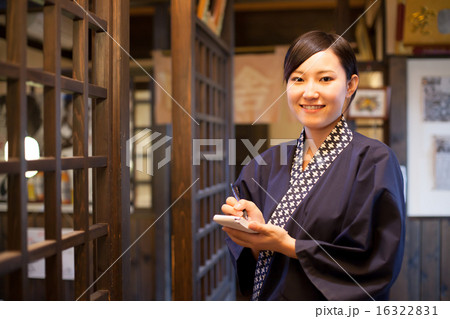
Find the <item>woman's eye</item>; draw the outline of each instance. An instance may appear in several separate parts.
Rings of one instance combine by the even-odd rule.
[[[299,77],[296,77],[292,78],[292,81],[295,82],[302,82],[303,80],[303,79]]]
[[[326,82],[328,82],[332,80],[332,78],[327,76],[325,78],[324,76],[321,80],[321,81]]]

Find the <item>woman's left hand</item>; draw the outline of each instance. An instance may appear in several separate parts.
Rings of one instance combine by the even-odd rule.
[[[256,234],[247,233],[227,227],[223,227],[223,229],[235,243],[241,246],[250,248],[257,251],[264,250],[270,250],[282,253],[292,258],[296,258],[295,247],[295,239],[290,236],[284,228],[270,224],[265,224],[257,222],[249,222],[249,228],[259,233]]]

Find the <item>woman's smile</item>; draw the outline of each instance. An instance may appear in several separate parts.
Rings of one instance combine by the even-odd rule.
[[[325,107],[325,105],[301,105],[299,106],[306,110],[311,111],[315,111],[321,109]]]

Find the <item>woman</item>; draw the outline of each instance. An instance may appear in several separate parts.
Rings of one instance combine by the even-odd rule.
[[[241,216],[244,209],[248,212],[249,228],[259,233],[251,234],[226,227],[222,228],[228,235],[227,242],[236,270],[241,293],[252,294],[252,300],[387,300],[390,289],[400,270],[404,243],[404,204],[402,176],[396,157],[386,145],[351,131],[342,115],[354,97],[359,82],[355,56],[348,42],[336,35],[315,31],[303,35],[292,44],[285,57],[284,78],[286,82],[288,103],[293,114],[304,127],[297,143],[272,147],[261,155],[263,160],[250,162],[242,171],[236,183],[243,199],[238,202],[231,196],[221,208],[224,214]]]

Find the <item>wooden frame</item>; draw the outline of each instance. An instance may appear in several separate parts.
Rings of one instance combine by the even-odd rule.
[[[6,298],[12,300],[35,299],[30,294],[27,266],[31,262],[46,258],[45,299],[52,300],[77,299],[88,300],[126,299],[126,284],[128,270],[127,259],[120,259],[111,270],[100,277],[122,253],[128,242],[129,199],[128,170],[125,164],[125,140],[128,134],[128,62],[122,50],[113,44],[106,31],[126,49],[128,45],[128,1],[92,1],[46,0],[42,8],[44,16],[43,69],[26,68],[27,38],[26,30],[27,0],[9,0],[7,4],[7,62],[0,62],[0,76],[7,79],[8,138],[10,159],[6,162],[0,162],[0,173],[8,175],[8,206],[7,211],[8,233],[6,250],[0,253],[0,275],[7,279]],[[26,84],[29,80],[44,85],[44,157],[33,161],[27,161],[24,156],[24,140],[26,128]],[[44,171],[44,196],[45,241],[27,246],[27,190],[25,176],[27,170]],[[74,100],[73,157],[61,158],[60,99],[62,90],[73,92]],[[61,175],[63,170],[73,170],[74,180],[73,231],[61,236]],[[73,77],[61,76],[61,18],[63,14],[73,19]],[[65,297],[63,289],[61,257],[62,250],[75,247],[75,282],[73,295]],[[88,98],[93,100],[92,121],[92,154],[89,153]],[[89,211],[89,192],[93,192],[92,217]],[[88,40],[92,40],[92,60],[89,61]],[[89,189],[89,171],[92,171],[93,189]],[[90,61],[93,65],[88,78]]]
[[[389,109],[390,89],[389,87],[385,87],[380,89],[368,88],[358,88],[354,99],[350,105],[348,112],[348,119],[371,118],[388,119]]]

